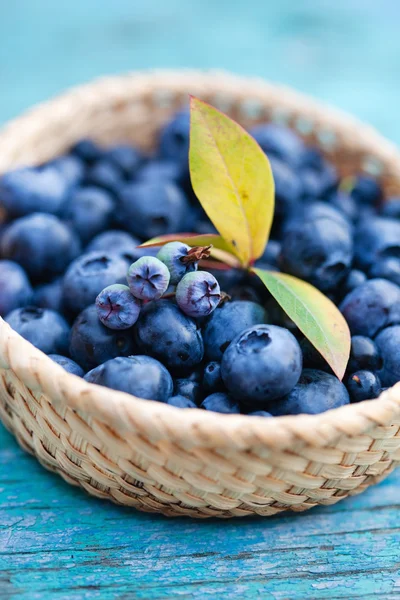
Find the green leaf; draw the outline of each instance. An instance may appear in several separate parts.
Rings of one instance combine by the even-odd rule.
[[[240,263],[236,257],[231,253],[231,249],[229,245],[222,237],[216,234],[208,234],[200,235],[187,233],[177,234],[169,234],[153,238],[144,243],[139,246],[140,248],[147,247],[153,247],[162,246],[173,241],[179,241],[192,247],[199,246],[212,246],[211,251],[211,256],[232,267],[236,268],[240,267]]]
[[[324,294],[308,283],[286,274],[254,268],[252,270],[261,280],[282,308],[325,359],[339,379],[343,379],[349,357],[351,341],[350,332],[346,321],[338,309]]]
[[[274,183],[271,169],[268,159],[255,140],[237,123],[210,105],[191,96],[191,126],[189,160],[192,185],[196,195],[213,224],[228,244],[230,252],[236,255],[245,267],[263,254],[269,235],[274,213]]]

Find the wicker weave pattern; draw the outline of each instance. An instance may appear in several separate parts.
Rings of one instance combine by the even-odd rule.
[[[0,318],[0,417],[25,449],[35,454],[44,466],[58,473],[71,484],[79,485],[92,494],[147,511],[198,517],[220,516],[271,515],[287,509],[302,511],[319,504],[332,504],[344,497],[358,493],[385,477],[400,461],[400,383],[376,400],[350,406],[316,416],[285,417],[272,420],[177,409],[92,385],[67,373],[14,332]],[[334,110],[323,107],[296,93],[255,80],[245,80],[219,73],[163,72],[105,79],[74,90],[13,122],[0,133],[0,172],[21,164],[41,162],[58,154],[83,135],[91,135],[104,142],[127,139],[150,149],[160,125],[192,92],[217,105],[247,126],[263,119],[284,120],[304,134],[308,141],[318,142],[345,175],[365,169],[379,173],[387,193],[400,193],[400,155],[394,147],[369,128]]]

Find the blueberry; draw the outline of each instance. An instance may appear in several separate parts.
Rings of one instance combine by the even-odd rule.
[[[310,201],[312,202],[301,203],[296,209],[285,224],[284,233],[291,230],[292,226],[297,226],[306,222],[321,219],[332,221],[346,229],[351,235],[352,231],[352,226],[348,219],[334,207],[325,202],[317,201]],[[325,221],[325,226],[329,225]]]
[[[400,381],[400,325],[388,327],[380,332],[375,341],[381,356],[382,362],[381,369],[377,372],[384,387],[389,387]]]
[[[86,163],[91,164],[103,157],[104,152],[97,144],[97,143],[90,139],[81,139],[72,147],[71,152],[74,155],[78,157]]]
[[[182,278],[186,274],[197,270],[199,261],[200,259],[209,255],[208,248],[193,248],[181,242],[177,241],[178,242],[171,242],[163,246],[157,254],[157,258],[163,262],[167,267],[170,273],[171,278],[170,279],[171,284],[176,285]]]
[[[74,312],[78,312],[82,310],[87,306],[95,302],[97,295],[106,287],[115,283],[121,283],[125,281],[127,266],[126,261],[117,255],[104,252],[91,252],[81,256],[72,263],[68,269],[64,277],[63,284],[64,300],[65,306]]]
[[[115,218],[122,227],[138,237],[147,239],[182,230],[188,211],[188,202],[182,191],[172,182],[166,181],[156,183],[145,181],[141,182],[128,184],[121,188]]]
[[[302,183],[297,173],[293,170],[285,163],[277,159],[270,158],[270,161],[275,184],[275,214],[278,219],[286,218],[298,205],[301,200],[303,193],[303,188]]]
[[[49,354],[59,353],[63,354],[67,352],[70,333],[70,329],[64,318],[59,314],[49,309],[42,309],[37,307],[27,306],[29,307],[15,309],[4,318],[14,330],[44,353]]]
[[[50,309],[60,313],[64,313],[63,294],[63,278],[59,278],[49,283],[40,285],[35,288],[33,292],[32,304],[38,307]]]
[[[305,222],[301,220],[294,220],[286,231],[282,244],[281,265],[283,271],[308,281],[323,291],[333,290],[346,275],[351,265],[353,254],[352,238],[349,229],[339,222],[326,218],[316,218]]]
[[[113,194],[117,194],[123,182],[123,177],[121,172],[111,161],[104,159],[99,161],[86,172],[85,181],[87,185],[101,188]]]
[[[186,173],[186,169],[182,170],[182,166],[175,161],[169,160],[152,160],[141,167],[137,174],[136,181],[144,181],[158,183],[165,181],[170,181],[179,184]]]
[[[80,248],[79,241],[69,228],[56,217],[52,215],[40,213],[36,213],[19,219],[9,225],[2,237],[1,244],[1,250],[4,257],[19,263],[34,280],[47,280],[63,272],[72,260],[79,254]]]
[[[300,342],[300,346],[302,351],[303,359],[303,366],[306,368],[315,369],[327,372],[333,374],[331,368],[323,357],[305,336]]]
[[[347,381],[347,388],[352,402],[358,402],[377,398],[381,392],[381,383],[377,374],[373,372],[365,370],[361,370],[351,374]]]
[[[296,339],[288,330],[272,325],[257,325],[247,329],[234,338],[223,355],[221,366],[222,379],[229,392],[235,397],[256,410],[265,408],[269,402],[288,394],[298,382],[302,367],[302,356],[300,347]]]
[[[240,414],[240,409],[237,401],[227,394],[222,392],[218,393],[214,393],[205,398],[199,407],[206,410],[224,414]]]
[[[105,152],[105,158],[121,172],[125,178],[133,178],[137,173],[143,159],[138,150],[128,145],[121,144],[112,147]]]
[[[273,416],[305,414],[318,414],[345,405],[349,403],[349,395],[344,385],[335,376],[322,371],[311,369],[304,369],[297,384],[287,396],[270,405],[269,410]]]
[[[151,302],[143,307],[139,319],[133,328],[135,342],[139,351],[154,357],[161,361],[173,372],[185,374],[202,361],[204,352],[202,336],[194,320],[183,314],[177,306],[168,300],[161,300],[157,302]]]
[[[199,271],[186,274],[177,285],[176,292],[176,301],[181,310],[186,314],[192,317],[204,317],[209,315],[214,311],[221,301],[221,296],[219,284],[213,275],[204,271]]]
[[[166,291],[169,285],[170,279],[170,274],[166,265],[157,258],[149,256],[144,256],[135,262],[129,267],[127,278],[130,291],[137,298],[146,301],[159,299]]]
[[[193,401],[188,398],[184,396],[179,395],[175,395],[170,397],[167,402],[168,405],[173,406],[179,408],[197,408],[197,406]]]
[[[361,370],[367,370],[376,371],[382,366],[382,362],[378,348],[373,340],[367,337],[359,335],[356,335],[351,338],[351,348],[349,360],[347,368],[350,373]]]
[[[203,397],[203,395],[200,383],[198,381],[194,381],[189,378],[180,378],[175,380],[174,389],[174,394],[176,395],[185,397],[189,399],[196,405],[200,404]]]
[[[278,265],[279,258],[281,251],[281,242],[274,240],[269,240],[266,246],[263,254],[260,261],[267,263],[272,266],[277,267]]]
[[[96,305],[99,318],[103,325],[111,329],[118,330],[123,330],[132,327],[139,317],[141,304],[131,293],[128,286],[120,284],[112,284],[102,290],[96,299]]]
[[[254,325],[265,323],[267,318],[265,310],[259,305],[255,303],[247,301],[234,301],[225,303],[214,311],[209,318],[204,328],[203,333],[206,360],[221,361],[224,352],[231,342],[234,337],[244,330]]]
[[[129,357],[118,357],[108,361],[95,368],[85,375],[86,381],[130,394],[140,398],[165,402],[172,396],[173,386],[172,379],[167,369],[158,361],[148,356],[131,356]]]
[[[323,199],[330,195],[336,188],[338,181],[337,171],[330,163],[324,162],[321,168],[317,170],[309,167],[301,170],[300,175],[303,191],[304,198]]]
[[[78,364],[71,359],[61,355],[55,354],[50,354],[49,357],[56,363],[63,367],[65,371],[80,377],[83,377],[84,371]]]
[[[400,286],[400,257],[387,257],[378,260],[377,262],[373,264],[369,272],[370,278],[381,278],[386,279]]]
[[[334,208],[337,210],[351,222],[355,221],[357,219],[358,211],[357,205],[353,197],[348,193],[342,191],[338,191],[331,196],[330,201]]]
[[[118,331],[107,328],[99,321],[95,304],[86,308],[79,314],[74,323],[71,331],[70,352],[72,359],[82,366],[85,370],[89,370],[102,363],[118,356],[128,356],[134,353],[134,348],[132,334],[131,330]]]
[[[86,249],[86,252],[104,252],[116,254],[127,260],[130,264],[139,258],[145,253],[149,255],[153,248],[145,248],[141,249],[136,247],[141,243],[139,239],[135,238],[126,232],[118,230],[108,230],[96,236],[89,244]]]
[[[83,179],[84,175],[84,165],[82,161],[76,156],[68,155],[64,155],[54,160],[51,164],[60,173],[67,183],[69,189],[73,188],[79,185]]]
[[[238,285],[230,288],[229,293],[231,300],[236,301],[250,301],[255,303],[262,304],[263,300],[262,296],[259,294],[258,290],[254,287],[250,285]],[[260,268],[264,268],[261,266],[256,264]]]
[[[172,160],[182,164],[186,163],[188,159],[189,147],[190,125],[190,118],[189,111],[183,110],[174,115],[174,117],[165,125],[160,134],[159,143],[159,154],[163,159]]]
[[[25,272],[21,266],[14,262],[6,260],[0,260],[0,316],[4,316],[13,310],[28,305],[32,298],[32,289],[28,278]]]
[[[382,217],[375,217],[368,219],[364,219],[355,230],[354,243],[355,259],[360,267],[364,270],[370,269],[373,264],[382,258],[393,257],[400,258],[400,222],[396,220]]]
[[[218,234],[218,232],[214,226],[208,218],[204,217],[203,218],[197,219],[193,227],[193,231],[198,234],[204,234],[206,235],[211,233]]]
[[[42,169],[34,168],[24,168],[12,171],[5,174],[0,178],[0,208],[4,209],[8,217],[17,218],[36,212],[40,212],[55,214],[59,211],[65,199],[68,189],[68,183],[66,179],[56,168],[50,166]]]
[[[259,411],[255,411],[248,413],[248,416],[253,416],[271,418],[272,416],[272,414],[266,411],[262,410],[257,410]]]
[[[268,157],[275,157],[281,160],[293,168],[296,168],[303,163],[303,157],[306,150],[304,143],[291,129],[283,126],[268,123],[257,125],[250,130],[250,133],[258,143]]]
[[[400,197],[395,197],[393,198],[388,198],[386,202],[381,206],[380,213],[382,216],[394,219],[400,219]]]
[[[367,277],[365,273],[357,269],[353,269],[349,271],[349,272],[345,280],[341,285],[341,290],[343,293],[343,297],[349,293],[357,287],[361,285],[367,281]]]
[[[268,316],[268,322],[272,324],[280,326],[290,330],[292,334],[298,336],[300,332],[296,325],[273,297],[270,297],[266,302],[264,306],[266,313]]]
[[[229,293],[232,288],[240,285],[244,283],[247,279],[246,275],[242,269],[225,268],[223,269],[207,269],[207,272],[211,273],[217,280],[220,286],[220,289],[228,293]]]
[[[109,193],[99,188],[93,187],[79,188],[70,196],[64,205],[61,214],[64,221],[73,229],[77,232],[82,242],[85,244],[95,236],[106,229],[110,224],[114,209],[114,203]]]
[[[306,147],[302,153],[300,167],[303,168],[310,168],[316,170],[323,170],[324,160],[325,160],[320,148],[316,147]]]
[[[400,287],[384,279],[372,279],[357,287],[345,297],[339,307],[349,326],[352,335],[362,335],[373,338],[380,330],[390,325],[400,323]]]
[[[212,393],[222,391],[224,388],[224,386],[221,375],[221,366],[219,362],[215,361],[211,361],[206,365],[204,369],[203,382],[203,389],[208,393]]]
[[[367,205],[377,205],[380,201],[382,197],[382,191],[381,187],[378,182],[374,179],[368,176],[364,175],[359,175],[355,180],[351,193],[352,197],[354,198],[357,203]]]

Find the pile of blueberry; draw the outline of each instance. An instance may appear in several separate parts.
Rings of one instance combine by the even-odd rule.
[[[257,125],[251,132],[270,159],[276,186],[276,211],[271,239],[256,266],[290,273],[315,285],[339,306],[350,327],[352,336],[351,356],[343,384],[333,374],[329,366],[286,315],[257,278],[244,271],[216,265],[206,269],[209,247],[192,248],[178,241],[159,248],[137,247],[151,237],[179,232],[210,233],[215,231],[192,191],[188,168],[189,114],[185,111],[178,113],[161,131],[155,156],[145,156],[132,146],[120,145],[105,149],[88,139],[79,141],[68,153],[40,167],[18,169],[0,177],[0,314],[15,330],[68,371],[98,384],[179,407],[264,416],[320,412],[349,403],[377,397],[384,388],[400,381],[400,198],[384,201],[381,187],[374,178],[360,174],[341,182],[335,169],[316,148],[307,147],[294,133],[284,127],[268,124]]]

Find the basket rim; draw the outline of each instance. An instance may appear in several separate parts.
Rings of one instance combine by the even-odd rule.
[[[400,383],[385,391],[376,399],[348,405],[316,415],[302,415],[267,418],[242,415],[227,415],[198,410],[176,408],[160,402],[141,399],[131,395],[92,384],[67,372],[17,333],[0,316],[0,368],[11,369],[33,393],[44,393],[50,402],[62,410],[72,409],[90,419],[94,418],[121,435],[132,430],[139,434],[147,432],[151,440],[170,440],[181,445],[245,449],[260,445],[272,448],[290,449],[294,443],[324,446],[335,443],[342,436],[353,437],[365,434],[373,427],[386,426],[395,419],[400,419]],[[396,147],[373,129],[338,109],[332,108],[289,88],[268,83],[259,79],[238,76],[219,71],[163,70],[140,72],[101,78],[73,88],[52,100],[39,104],[0,129],[0,157],[3,148],[13,151],[15,134],[25,127],[43,119],[49,111],[54,111],[75,99],[77,95],[93,94],[105,86],[123,87],[128,81],[130,85],[150,86],[156,79],[159,89],[190,87],[193,81],[218,88],[222,78],[224,92],[228,94],[239,86],[246,89],[246,97],[255,97],[270,94],[284,94],[286,108],[304,107],[304,111],[334,127],[356,133],[365,149],[371,148],[394,169],[400,170],[400,153]]]

